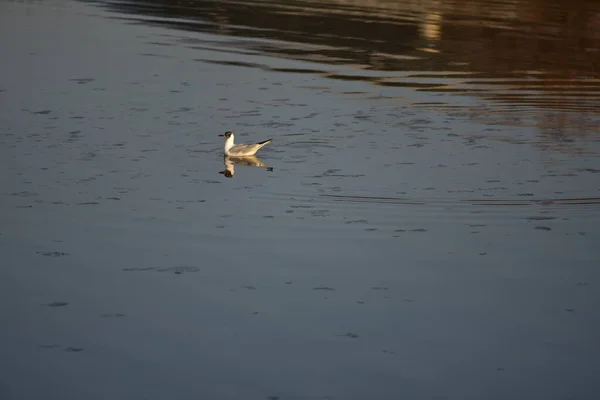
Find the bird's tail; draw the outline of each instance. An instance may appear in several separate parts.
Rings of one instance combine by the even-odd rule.
[[[270,143],[272,140],[272,139],[268,139],[268,140],[263,141],[256,144],[263,145]]]

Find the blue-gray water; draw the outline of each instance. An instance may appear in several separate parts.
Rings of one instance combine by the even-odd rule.
[[[524,1],[198,1],[0,1],[0,400],[129,399],[596,399],[600,390],[600,249],[600,5],[596,2]],[[260,167],[223,163],[221,132],[234,130],[240,142],[274,140],[258,153]]]

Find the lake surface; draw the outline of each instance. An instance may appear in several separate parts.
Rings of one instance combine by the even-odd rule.
[[[0,400],[140,399],[596,399],[600,390],[600,39],[600,3],[591,1],[306,1],[0,1],[0,350]],[[238,143],[274,139],[251,160],[224,160],[221,132],[235,130]]]

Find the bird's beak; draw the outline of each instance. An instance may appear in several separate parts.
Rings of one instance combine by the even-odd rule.
[[[224,134],[219,134],[218,137],[224,137]]]

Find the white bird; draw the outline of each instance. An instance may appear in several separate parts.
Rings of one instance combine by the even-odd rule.
[[[223,134],[218,136],[227,138],[225,140],[224,151],[225,155],[241,157],[246,156],[252,156],[260,149],[264,146],[272,141],[272,138],[258,143],[252,144],[234,144],[234,132],[228,131]]]

